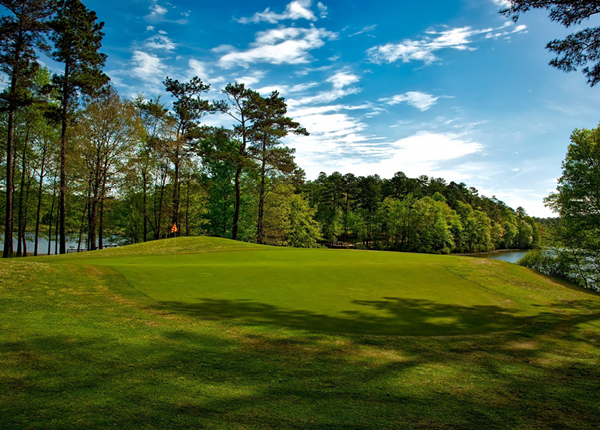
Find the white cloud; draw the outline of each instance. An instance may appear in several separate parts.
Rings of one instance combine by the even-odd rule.
[[[165,15],[168,11],[167,9],[161,6],[156,3],[153,3],[149,8],[151,12],[151,14],[149,15],[156,17]]]
[[[262,71],[255,71],[251,73],[234,79],[237,82],[245,84],[246,86],[250,86],[255,84],[259,82],[264,77],[266,73]]]
[[[435,53],[440,50],[451,49],[463,51],[468,50],[475,50],[476,48],[471,45],[475,42],[473,37],[482,34],[487,34],[487,37],[495,37],[493,32],[504,28],[512,24],[508,22],[501,27],[496,29],[491,28],[487,29],[473,29],[469,26],[444,30],[439,32],[435,31],[426,31],[428,35],[419,40],[406,39],[400,43],[390,43],[368,49],[367,53],[369,60],[375,63],[391,63],[400,60],[405,63],[413,61],[420,61],[428,65],[433,63],[439,60]],[[518,26],[512,33],[523,32],[527,26]]]
[[[156,55],[142,51],[137,50],[132,53],[131,66],[128,72],[131,76],[153,85],[159,85],[165,77],[167,72],[167,67],[160,58]]]
[[[171,51],[175,49],[177,45],[171,40],[166,36],[166,32],[160,32],[160,34],[155,35],[147,39],[144,44],[145,47],[150,49],[159,50]]]
[[[232,46],[223,45],[213,49],[214,52],[228,52],[220,58],[219,63],[223,68],[230,68],[236,66],[248,67],[253,63],[288,64],[304,64],[310,61],[309,51],[322,47],[326,40],[334,39],[337,35],[324,29],[318,29],[314,27],[306,28],[285,27],[256,33],[256,41],[250,44],[251,48],[245,51],[238,51]]]
[[[359,31],[349,35],[348,37],[352,37],[357,35],[369,32],[374,30],[377,26],[377,24],[375,24],[373,25],[364,27],[364,28]]]
[[[399,104],[405,102],[410,105],[422,111],[426,111],[434,105],[440,97],[433,96],[429,94],[416,91],[412,91],[402,94],[396,95],[392,97],[379,99],[380,102],[384,102],[390,105],[394,105]]]
[[[146,31],[152,31],[156,28],[153,26],[147,26],[146,29]]]
[[[327,79],[327,82],[332,84],[332,90],[319,92],[317,95],[305,97],[297,100],[289,100],[289,106],[298,106],[306,104],[329,103],[346,96],[360,92],[360,88],[356,87],[348,87],[351,85],[356,83],[360,80],[359,76],[353,74],[346,71],[340,71]]]
[[[327,6],[325,6],[322,2],[318,2],[317,5],[320,15],[318,16],[322,19],[326,18],[328,13],[327,10]]]
[[[256,91],[263,95],[268,95],[274,91],[278,91],[282,95],[290,94],[301,93],[305,91],[318,85],[318,83],[314,82],[308,82],[306,83],[298,84],[291,86],[280,84],[282,85],[272,85],[259,88]]]
[[[491,0],[493,3],[503,8],[507,8],[510,7],[511,4],[509,0]]]
[[[280,14],[274,12],[267,8],[262,12],[258,12],[249,18],[243,17],[245,18],[235,19],[240,23],[244,24],[253,23],[258,23],[263,21],[275,24],[282,20],[290,19],[291,20],[305,19],[311,21],[316,21],[317,18],[310,8],[312,0],[294,0],[286,6],[286,8],[284,12]],[[321,7],[325,7],[320,2],[318,6],[321,11],[321,16],[323,12]]]
[[[202,62],[195,59],[189,59],[188,65],[190,69],[188,74],[190,78],[197,76],[205,83],[211,84],[211,86],[225,81],[225,79],[223,76],[213,77],[207,69],[206,64]]]
[[[184,18],[176,20],[170,20],[165,17],[169,11],[166,7],[159,5],[157,1],[154,0],[149,7],[150,13],[145,16],[145,19],[153,23],[162,22],[174,23],[179,24],[184,24],[188,23],[188,19]],[[185,17],[189,16],[189,14],[184,13],[180,14]],[[167,2],[166,4],[174,8],[172,4]]]

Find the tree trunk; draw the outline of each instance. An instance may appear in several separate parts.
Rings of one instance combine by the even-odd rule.
[[[100,211],[99,218],[98,239],[98,243],[99,249],[103,249],[103,239],[104,225],[103,220],[104,210],[104,206],[106,187],[107,178],[108,172],[107,173],[108,165],[108,160],[105,161],[102,186],[100,194]]]
[[[27,258],[27,247],[26,238],[27,222],[28,216],[30,188],[32,180],[31,176],[27,182],[27,185],[25,199],[24,217],[23,226],[23,232],[22,236],[23,246],[23,256]]]
[[[17,257],[22,257],[22,235],[24,234],[23,229],[24,203],[23,204],[24,194],[25,179],[26,165],[26,153],[29,141],[30,131],[30,127],[27,123],[27,129],[26,136],[23,148],[21,163],[21,180],[19,190],[18,222],[17,241]]]
[[[67,147],[67,130],[69,94],[68,88],[69,66],[70,60],[68,57],[65,61],[65,68],[63,85],[62,92],[63,90],[62,110],[61,121],[62,119],[61,136],[60,169],[60,199],[59,203],[60,219],[60,254],[66,254],[66,190],[67,186],[66,169]]]
[[[147,223],[148,219],[147,210],[147,182],[146,171],[144,170],[142,171],[143,189],[143,240],[141,241],[146,242],[147,240]]]
[[[175,177],[173,187],[173,209],[172,222],[174,226],[178,226],[176,227],[180,229],[178,216],[179,214],[179,155],[179,149],[176,156],[176,162],[174,163],[175,171]],[[173,232],[173,236],[178,236],[177,232]]]
[[[186,236],[190,236],[189,221],[189,217],[190,197],[190,187],[191,179],[188,175],[187,186],[186,207],[186,212],[185,216],[186,222]]]
[[[51,253],[52,233],[52,226],[54,210],[56,194],[56,176],[54,177],[53,192],[53,196],[51,206],[49,225],[48,236],[48,255],[52,254]]]
[[[43,184],[45,163],[47,148],[46,144],[43,148],[42,161],[41,160],[40,178],[38,196],[38,203],[36,217],[35,235],[34,244],[34,256],[38,256],[39,228],[42,202],[43,192]]]
[[[14,104],[9,107],[7,130],[7,147],[6,152],[7,162],[6,167],[7,171],[6,184],[6,194],[5,234],[3,254],[3,258],[8,258],[12,257],[13,249],[13,174],[13,139],[14,117]],[[11,94],[15,92],[13,88],[16,86],[16,79],[13,75],[11,86]]]
[[[235,182],[235,204],[233,221],[232,232],[232,239],[237,240],[240,209],[241,197],[241,187],[240,182],[242,170],[242,165],[238,164],[236,171]]]
[[[257,244],[264,244],[264,231],[263,227],[264,215],[265,186],[266,162],[264,153],[265,149],[263,144],[263,156],[261,162],[261,175],[259,191],[258,221],[257,224]]]
[[[88,182],[88,191],[87,198],[82,215],[80,226],[78,242],[77,252],[81,252],[81,246],[83,235],[83,231],[85,223],[86,213],[88,213],[90,207],[91,185],[91,178]],[[88,228],[88,234],[86,240],[86,250],[90,250],[90,232]]]

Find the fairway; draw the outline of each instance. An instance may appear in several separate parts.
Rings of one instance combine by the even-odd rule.
[[[474,260],[443,256],[374,252],[264,248],[257,250],[172,255],[101,258],[78,258],[77,264],[109,266],[119,272],[136,289],[156,301],[158,307],[198,317],[221,317],[251,324],[274,323],[301,329],[343,333],[399,335],[449,335],[483,333],[507,329],[523,322],[524,309],[505,295],[456,275],[457,271],[468,271]]]
[[[600,407],[596,400],[600,384],[600,296],[509,263],[465,257],[341,250],[276,248],[205,237],[173,239],[85,253],[0,261],[0,429],[200,429],[296,429],[468,428],[509,429],[596,428]]]

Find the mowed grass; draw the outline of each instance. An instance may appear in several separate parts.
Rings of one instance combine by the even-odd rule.
[[[280,249],[211,238],[180,238],[90,253],[0,262],[0,429],[139,428],[523,428],[598,428],[600,379],[600,296],[504,262],[460,257],[357,251]]]

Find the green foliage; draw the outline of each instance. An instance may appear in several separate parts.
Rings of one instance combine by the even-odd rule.
[[[530,268],[544,274],[573,282],[577,281],[573,268],[572,261],[568,258],[567,254],[558,250],[547,250],[536,249],[530,251],[517,262],[518,265]]]
[[[559,225],[553,229],[553,235],[557,248],[564,249],[573,263],[580,284],[596,288],[600,287],[600,226],[600,126],[591,130],[583,129],[574,131],[571,136],[571,140],[566,157],[562,164],[563,173],[558,182],[557,191],[546,198],[546,204],[561,215]]]

